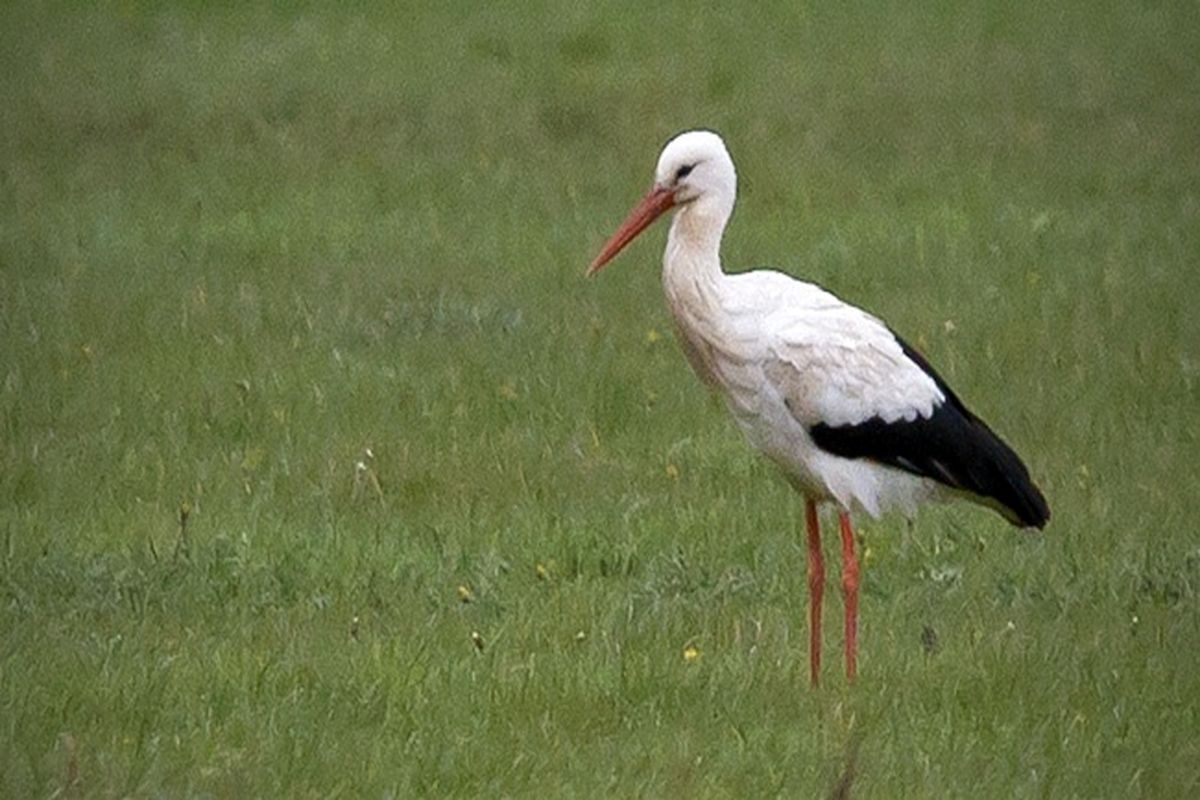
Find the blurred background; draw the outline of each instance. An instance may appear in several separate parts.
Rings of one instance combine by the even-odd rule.
[[[1190,796],[1200,789],[1200,712],[1196,445],[1200,436],[1200,12],[1194,3],[723,5],[621,3],[401,6],[273,4],[9,2],[0,11],[0,536],[0,793],[11,795],[818,795],[842,790],[868,796]],[[866,555],[860,683],[807,688],[800,502],[748,448],[692,375],[672,339],[658,284],[663,225],[590,282],[582,270],[649,181],[662,143],[695,126],[721,132],[739,169],[740,200],[724,244],[727,270],[769,266],[818,283],[889,321],[1025,456],[1055,511],[1045,535],[1029,538],[976,508],[931,509],[916,522],[862,520]]]

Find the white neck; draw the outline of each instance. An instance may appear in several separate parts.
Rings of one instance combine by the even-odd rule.
[[[668,298],[673,307],[680,301],[691,307],[697,302],[713,302],[725,276],[721,268],[720,247],[723,233],[733,205],[717,197],[702,197],[680,208],[675,213],[671,223],[663,264],[663,279]]]
[[[729,337],[725,329],[730,315],[723,305],[728,278],[721,269],[720,246],[723,230],[728,219],[731,204],[715,204],[697,200],[679,209],[672,220],[663,262],[663,281],[664,293],[687,359],[702,381],[715,388],[722,384],[718,354]]]

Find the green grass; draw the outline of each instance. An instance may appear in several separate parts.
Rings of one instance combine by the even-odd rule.
[[[104,3],[98,11],[30,1],[0,8],[0,796],[827,796],[843,778],[857,797],[1190,797],[1200,793],[1200,467],[1200,14],[1193,3],[1079,3],[1069,7],[898,3],[696,11],[692,4],[526,5],[420,11]],[[799,502],[703,393],[671,340],[658,286],[659,228],[593,282],[581,276],[595,249],[649,182],[658,148],[674,132],[699,125],[722,131],[740,169],[742,197],[725,244],[733,268],[770,264],[820,283],[887,318],[1024,454],[1055,512],[1044,535],[1017,534],[991,513],[965,506],[928,509],[911,530],[900,518],[867,521],[859,682],[841,679],[838,593],[828,592],[825,685],[809,689]]]

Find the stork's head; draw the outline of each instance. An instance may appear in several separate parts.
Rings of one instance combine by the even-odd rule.
[[[704,210],[715,215],[722,226],[731,211],[736,193],[736,174],[732,160],[720,136],[710,131],[696,130],[680,134],[667,143],[659,157],[653,186],[606,243],[588,269],[588,275],[594,274],[607,263],[636,236],[662,214],[672,208]]]
[[[712,131],[698,130],[679,134],[666,145],[659,158],[656,170],[655,188],[672,191],[675,206],[687,204],[707,196],[727,196],[732,198],[736,191],[736,175],[732,160],[721,137]]]

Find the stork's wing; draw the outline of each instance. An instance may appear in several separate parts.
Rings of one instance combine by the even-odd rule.
[[[966,407],[920,354],[901,340],[879,320],[822,292],[809,295],[805,311],[788,319],[777,316],[772,329],[771,356],[763,371],[794,417],[806,427],[818,447],[841,457],[869,459],[913,473],[965,492],[994,507],[1015,524],[1042,527],[1049,517],[1049,508],[1017,454]]]
[[[808,428],[821,424],[834,427],[855,425],[877,418],[888,424],[928,416],[947,398],[937,378],[908,355],[899,339],[878,319],[811,285],[802,285],[807,291],[795,292],[797,303],[780,309],[768,317],[769,357],[764,369],[767,378],[783,396],[793,416]]]

